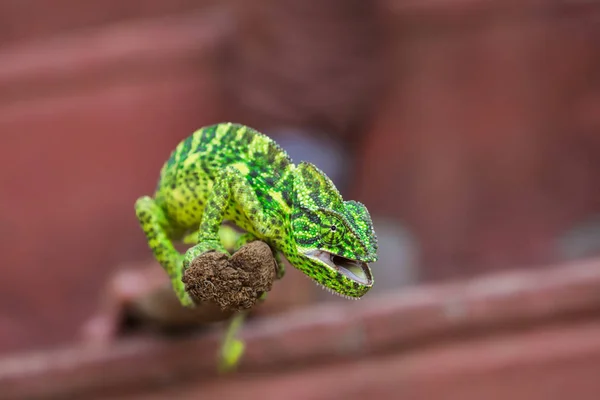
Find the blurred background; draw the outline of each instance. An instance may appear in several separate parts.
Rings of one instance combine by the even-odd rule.
[[[99,387],[143,399],[159,379],[166,394],[151,398],[279,397],[285,393],[301,398],[355,398],[369,394],[384,398],[425,399],[564,399],[567,393],[577,399],[598,399],[600,388],[592,372],[600,370],[600,326],[600,265],[593,257],[600,255],[600,2],[591,0],[497,1],[325,0],[134,0],[95,2],[68,0],[4,0],[0,2],[0,277],[0,398],[92,398]],[[160,167],[176,144],[200,126],[229,120],[253,126],[276,139],[296,161],[310,160],[330,175],[346,198],[364,202],[372,214],[380,242],[380,261],[373,266],[377,285],[357,307],[321,291],[293,270],[277,286],[264,311],[270,329],[250,327],[251,337],[293,343],[281,354],[261,350],[259,342],[249,356],[247,374],[204,384],[178,377],[202,358],[212,362],[212,354],[199,354],[182,364],[172,360],[208,345],[205,336],[165,343],[157,332],[122,344],[116,332],[101,352],[80,348],[82,331],[107,302],[115,308],[155,289],[142,288],[147,271],[157,270],[132,209],[137,197],[153,192]],[[499,325],[499,341],[516,325],[512,316],[535,302],[536,309],[517,320],[530,331],[537,323],[548,345],[537,350],[541,358],[562,345],[564,358],[588,354],[583,363],[569,366],[573,379],[539,361],[523,388],[520,353],[531,343],[520,337],[502,350],[478,342],[475,352],[468,339],[484,328]],[[368,340],[332,365],[328,345],[302,344],[308,335],[321,344],[334,340],[340,325],[363,328],[366,321],[381,320],[382,326],[367,334]],[[461,332],[461,348],[442,348],[459,334],[446,334],[464,322],[465,290],[480,282],[468,295],[486,322]],[[498,356],[485,384],[472,386],[475,363],[467,374],[459,366],[492,352]],[[581,327],[553,341],[546,338],[553,325],[556,319],[563,330],[583,319],[590,334],[580,339]],[[445,321],[426,346],[418,340],[435,325],[428,314],[435,305],[437,319]],[[115,280],[122,270],[132,271],[125,289],[115,289]],[[512,282],[524,284],[532,297],[517,296]],[[347,388],[340,393],[323,391],[333,381]],[[398,361],[372,361],[382,355],[397,354]],[[484,287],[501,294],[497,307]],[[446,389],[431,389],[441,373]],[[508,368],[518,375],[493,378]],[[447,377],[453,365],[463,373]],[[570,349],[568,342],[592,347]],[[412,349],[413,339],[427,355]],[[530,382],[555,383],[551,389]],[[152,372],[135,373],[152,363]],[[457,303],[448,304],[449,287]],[[297,393],[292,385],[309,385]],[[113,380],[101,377],[110,370]]]

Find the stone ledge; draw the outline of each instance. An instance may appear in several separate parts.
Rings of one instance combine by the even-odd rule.
[[[534,272],[509,272],[466,281],[433,286],[425,286],[355,302],[321,305],[277,316],[257,319],[248,324],[243,333],[249,348],[239,376],[215,383],[214,360],[218,332],[213,330],[195,336],[177,339],[138,337],[120,341],[108,348],[83,348],[73,347],[40,353],[18,355],[0,360],[1,399],[34,398],[73,395],[90,395],[97,392],[116,393],[120,391],[153,390],[158,387],[192,382],[197,389],[222,394],[262,387],[263,378],[254,373],[284,374],[268,377],[271,392],[285,391],[286,382],[308,379],[322,370],[340,380],[348,373],[357,392],[365,391],[377,375],[389,387],[398,387],[401,381],[427,391],[416,383],[444,378],[447,385],[465,390],[476,390],[465,383],[453,382],[474,375],[487,375],[484,380],[493,380],[490,373],[525,370],[541,365],[560,366],[561,360],[580,361],[582,357],[600,358],[599,322],[600,300],[600,260],[591,260]],[[429,398],[421,394],[413,398]]]
[[[550,398],[575,398],[579,400],[595,400],[600,389],[600,382],[597,378],[597,366],[600,359],[600,324],[597,322],[560,327],[555,329],[505,335],[439,345],[404,353],[396,353],[340,363],[320,365],[294,371],[284,371],[279,374],[247,374],[237,379],[185,386],[158,393],[118,397],[123,400],[178,398],[176,399],[214,399],[243,398],[248,400],[277,399],[283,398],[296,400],[342,398],[352,400],[367,398],[425,400],[437,399],[452,400],[546,400]]]

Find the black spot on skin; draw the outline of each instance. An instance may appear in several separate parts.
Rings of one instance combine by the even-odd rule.
[[[310,245],[317,243],[318,239],[314,237],[309,237],[311,238],[297,238],[297,241],[299,244]]]
[[[203,131],[203,141],[206,143],[210,142],[214,139],[216,135],[217,125],[213,125],[213,126],[206,127]]]
[[[282,197],[286,203],[286,204],[291,205],[291,195],[289,190],[286,190],[282,191]]]
[[[275,159],[278,153],[277,149],[272,145],[271,144],[268,148],[267,155],[267,162],[272,165],[275,161]]]
[[[191,135],[185,139],[181,145],[182,149],[180,153],[180,159],[184,159],[188,156],[191,149],[191,145],[194,138],[194,137],[195,136]]]
[[[309,213],[307,216],[310,221],[316,224],[318,224],[320,223],[320,219],[319,218],[316,214],[312,213]]]
[[[317,192],[313,192],[309,195],[310,197],[316,205],[323,206],[324,206],[324,203],[322,198]]]
[[[231,125],[230,125],[226,132],[223,136],[222,140],[224,143],[231,142],[234,140],[236,135],[239,128],[239,127],[233,124]]]
[[[247,128],[246,130],[242,137],[241,137],[239,142],[242,144],[244,144],[247,146],[251,144],[254,136],[251,131],[250,132]]]
[[[266,177],[265,180],[265,182],[268,186],[273,187],[275,184],[275,179],[272,177]]]

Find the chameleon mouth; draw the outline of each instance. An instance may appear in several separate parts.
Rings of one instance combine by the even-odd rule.
[[[369,267],[367,263],[342,257],[325,251],[317,250],[309,252],[305,254],[313,259],[317,259],[338,272],[342,274],[349,279],[362,285],[368,286],[372,286],[373,280]]]

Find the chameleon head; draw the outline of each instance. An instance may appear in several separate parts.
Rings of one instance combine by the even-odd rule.
[[[329,291],[342,296],[352,298],[360,298],[373,286],[374,280],[368,263],[377,261],[377,240],[369,212],[363,204],[355,201],[344,201],[338,191],[328,177],[310,163],[302,163],[295,169],[294,184],[295,201],[291,219],[291,228],[294,241],[293,255],[290,261],[305,274]]]

